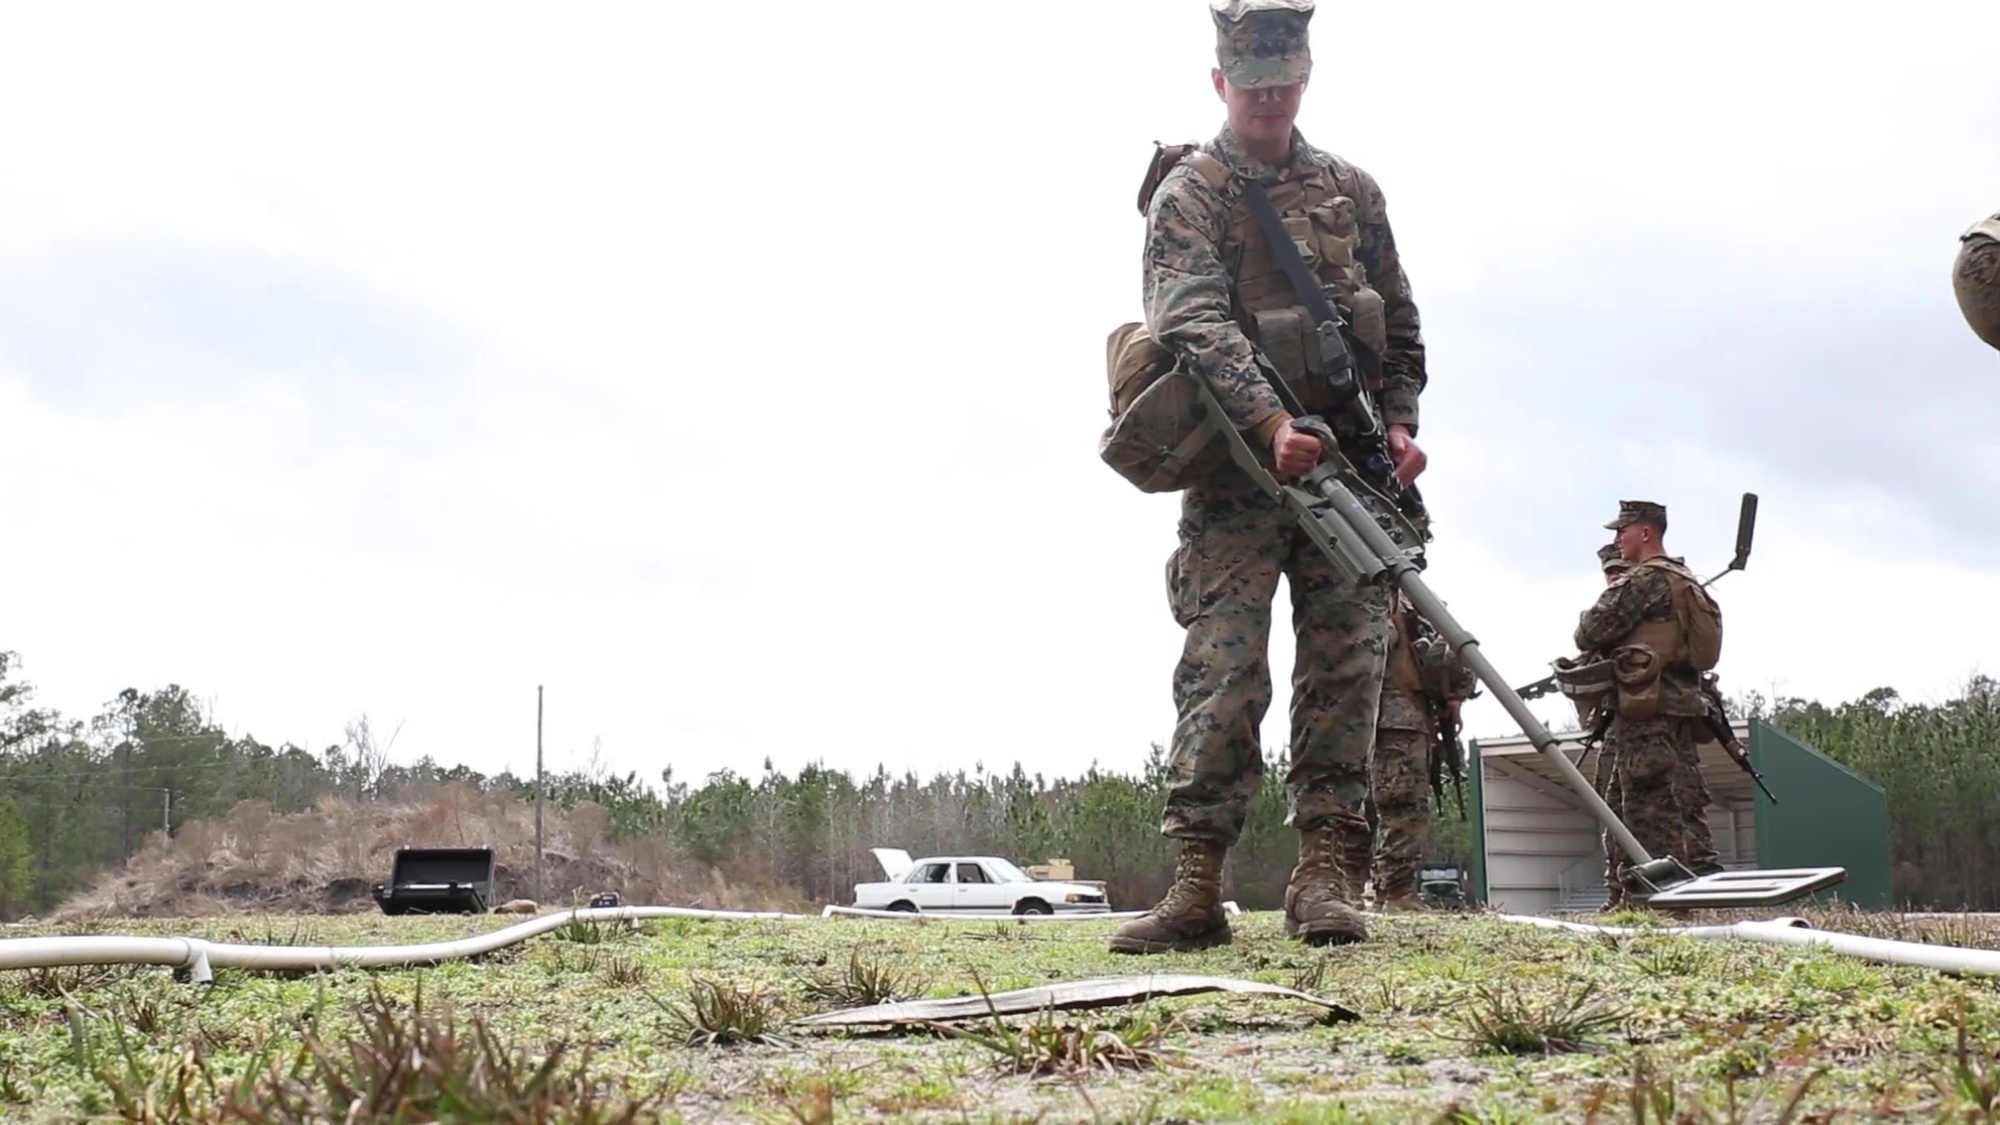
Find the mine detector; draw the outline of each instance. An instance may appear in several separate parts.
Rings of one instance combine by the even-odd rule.
[[[1142,394],[1184,403],[1175,432],[1117,435],[1117,421],[1100,448],[1108,460],[1119,441],[1170,466],[1184,466],[1200,455],[1215,459],[1211,438],[1221,436],[1228,456],[1261,489],[1294,516],[1347,582],[1397,587],[1450,648],[1451,655],[1486,686],[1632,862],[1624,877],[1632,897],[1662,908],[1765,907],[1789,902],[1846,880],[1845,867],[1728,871],[1698,876],[1675,856],[1651,856],[1559,746],[1559,740],[1531,713],[1521,695],[1499,675],[1477,642],[1422,580],[1429,520],[1416,489],[1395,480],[1386,434],[1363,383],[1355,349],[1379,371],[1382,357],[1368,353],[1308,270],[1258,183],[1244,185],[1253,212],[1310,319],[1302,351],[1316,353],[1313,374],[1332,405],[1322,414],[1308,412],[1261,345],[1252,344],[1253,359],[1300,431],[1317,438],[1323,450],[1317,465],[1302,477],[1283,480],[1232,423],[1204,378],[1175,362]],[[1747,550],[1747,530],[1739,530],[1738,569]],[[1164,486],[1155,480],[1140,485],[1150,491]]]

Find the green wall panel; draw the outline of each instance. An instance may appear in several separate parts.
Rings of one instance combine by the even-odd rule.
[[[1775,805],[1760,791],[1754,793],[1758,868],[1772,869],[1837,865],[1847,868],[1846,882],[1804,900],[1822,904],[1837,900],[1872,909],[1894,908],[1887,804],[1884,790],[1808,745],[1757,719],[1750,722],[1749,754],[1780,802]]]

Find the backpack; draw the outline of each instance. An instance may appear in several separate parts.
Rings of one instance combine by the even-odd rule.
[[[1698,672],[1710,671],[1719,663],[1723,636],[1723,625],[1719,605],[1689,570],[1661,556],[1638,565],[1655,567],[1671,574],[1672,606],[1686,663]]]

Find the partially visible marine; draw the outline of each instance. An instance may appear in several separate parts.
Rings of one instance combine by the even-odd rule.
[[[1976,335],[1989,346],[2000,351],[2000,212],[1972,225],[1962,234],[1953,274],[1954,293],[1963,316]]]

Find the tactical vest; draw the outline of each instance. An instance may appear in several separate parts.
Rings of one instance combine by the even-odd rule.
[[[1167,173],[1184,160],[1229,207],[1219,254],[1232,279],[1232,320],[1267,356],[1309,414],[1331,410],[1314,323],[1272,253],[1234,171],[1195,144],[1158,145],[1138,194],[1139,213],[1149,215],[1151,199]],[[1210,445],[1195,393],[1178,380],[1194,377],[1137,322],[1114,329],[1106,343],[1112,423],[1100,440],[1100,456],[1143,492],[1176,491],[1194,483],[1228,459],[1216,443]],[[1329,154],[1330,165],[1318,165],[1266,188],[1270,201],[1310,269],[1367,353],[1358,357],[1364,387],[1379,394],[1384,378],[1378,360],[1388,347],[1384,303],[1358,258],[1360,178],[1352,166]]]
[[[1193,145],[1159,146],[1140,191],[1140,210],[1145,214],[1161,180],[1183,158],[1229,207],[1219,254],[1233,281],[1233,318],[1247,337],[1264,351],[1310,413],[1333,406],[1322,388],[1318,338],[1312,321],[1259,226],[1236,174],[1217,158]],[[1387,350],[1385,307],[1358,258],[1360,181],[1352,166],[1329,154],[1330,164],[1314,164],[1302,173],[1288,168],[1285,180],[1265,186],[1267,195],[1310,271],[1320,280],[1332,304],[1348,322],[1351,333],[1377,358]],[[1365,384],[1372,393],[1382,389],[1382,373],[1377,365],[1363,362]]]
[[[1612,648],[1610,655],[1616,686],[1616,713],[1631,719],[1647,719],[1658,715],[1699,716],[1706,711],[1699,692],[1699,673],[1712,669],[1719,660],[1723,627],[1719,607],[1685,566],[1661,555],[1633,565],[1632,573],[1651,568],[1667,575],[1670,589],[1670,612],[1663,618],[1644,621]]]

